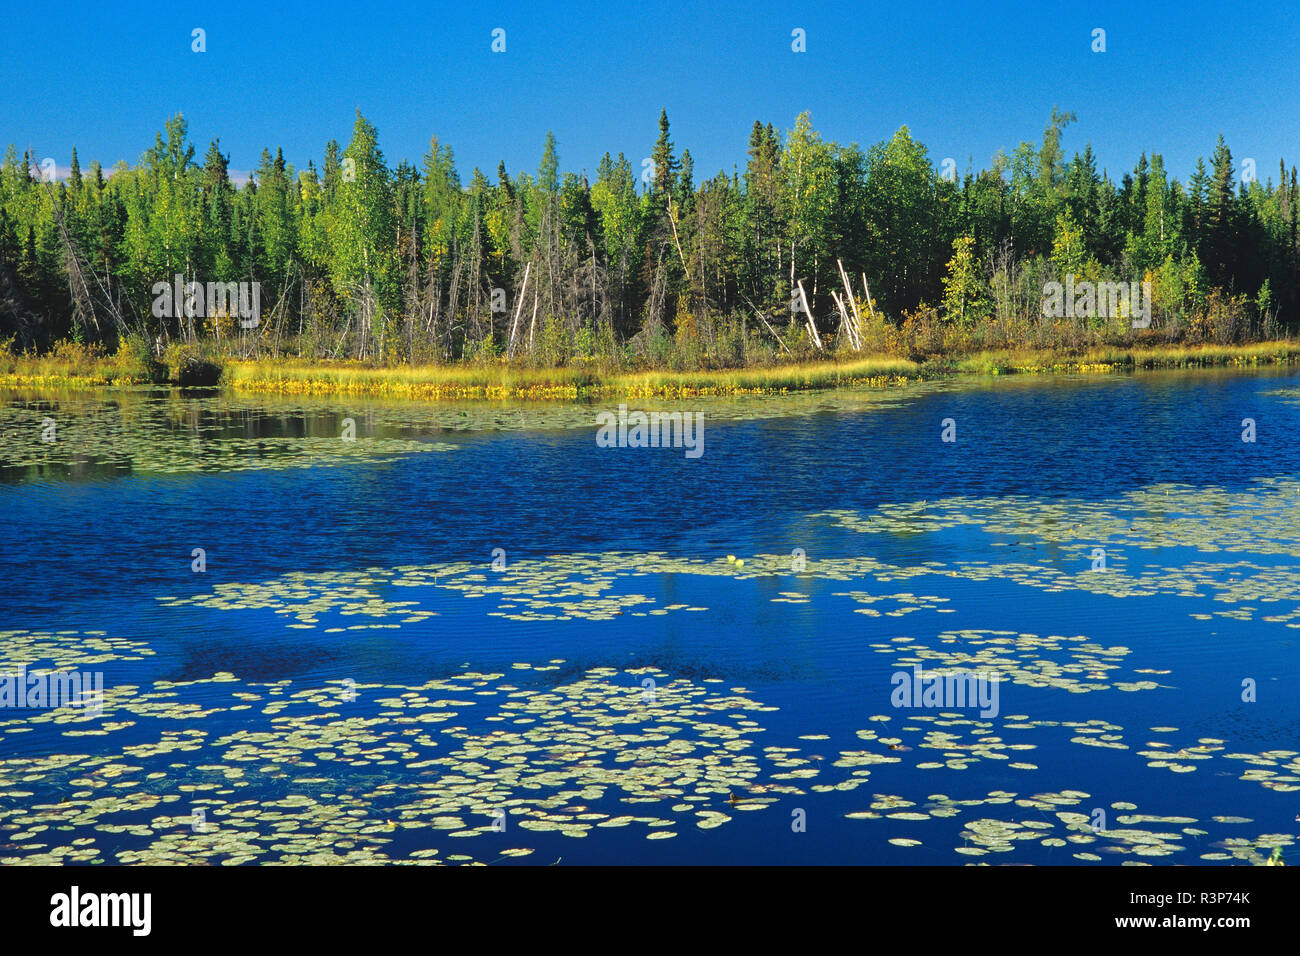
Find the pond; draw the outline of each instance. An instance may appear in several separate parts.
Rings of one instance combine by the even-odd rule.
[[[0,863],[445,863],[1238,864],[1294,855],[1300,827],[1300,543],[1299,374],[1207,372],[951,381],[879,391],[583,404],[401,403],[144,390],[0,393],[0,582]],[[702,454],[597,438],[601,423],[638,412],[680,413],[700,429]]]

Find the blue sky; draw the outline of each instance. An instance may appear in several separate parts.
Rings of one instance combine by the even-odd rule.
[[[377,126],[388,162],[420,159],[433,135],[453,147],[463,180],[477,164],[491,176],[502,158],[511,172],[536,169],[548,128],[558,137],[561,169],[592,172],[604,151],[625,152],[637,168],[653,146],[660,107],[668,109],[674,142],[694,155],[697,180],[744,162],[748,131],[756,118],[788,130],[803,109],[824,137],[868,146],[907,124],[937,164],[952,156],[960,169],[985,167],[997,151],[1038,139],[1054,105],[1078,114],[1063,143],[1068,157],[1087,142],[1116,179],[1145,150],[1162,152],[1171,171],[1183,179],[1223,132],[1235,158],[1255,158],[1261,179],[1276,175],[1279,156],[1300,164],[1300,2],[1128,2],[834,3],[613,4],[515,3],[115,4],[96,14],[79,7],[26,7],[20,19],[10,0],[0,38],[0,139],[65,166],[75,143],[82,162],[135,162],[169,115],[184,112],[199,156],[217,135],[235,170],[254,167],[263,147],[282,146],[290,163],[318,162],[331,136],[346,144],[357,107]],[[191,52],[191,29],[205,29],[207,52]],[[506,30],[506,53],[491,53],[491,31]],[[1106,53],[1091,52],[1093,28],[1106,30]],[[795,27],[806,31],[807,53],[790,50]]]

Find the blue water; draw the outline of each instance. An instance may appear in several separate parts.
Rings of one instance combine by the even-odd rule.
[[[482,432],[406,427],[401,436],[450,442],[455,450],[280,470],[133,475],[131,467],[0,468],[2,630],[96,629],[150,646],[154,657],[102,664],[108,687],[204,679],[223,671],[251,684],[290,680],[295,691],[342,680],[407,687],[468,672],[502,672],[514,686],[543,691],[605,666],[634,694],[640,679],[625,670],[647,666],[724,693],[733,686],[774,711],[743,715],[761,724],[750,751],[770,773],[762,747],[790,747],[817,757],[818,777],[786,782],[803,789],[709,831],[680,819],[675,839],[647,841],[644,828],[593,829],[585,839],[522,830],[457,840],[440,831],[400,830],[383,851],[394,860],[422,846],[492,861],[495,847],[533,847],[527,863],[1078,863],[1076,851],[1100,853],[1103,862],[1195,863],[1225,838],[1300,833],[1300,792],[1274,791],[1239,777],[1250,766],[1222,755],[1287,749],[1300,744],[1300,632],[1261,619],[1300,604],[1256,600],[1251,620],[1190,618],[1231,607],[1210,597],[1112,596],[1070,587],[1056,594],[999,576],[985,582],[933,574],[885,584],[864,573],[846,582],[817,577],[817,561],[868,556],[894,566],[1033,559],[1075,573],[1087,567],[1079,552],[1028,536],[994,548],[997,536],[965,526],[934,532],[862,534],[818,513],[835,508],[870,514],[883,505],[968,497],[1103,503],[1162,482],[1247,493],[1263,478],[1300,478],[1300,404],[1266,392],[1300,386],[1295,373],[1184,373],[1005,381],[900,395],[898,406],[859,411],[827,410],[756,420],[706,420],[706,452],[694,461],[675,449],[599,449],[591,428]],[[437,589],[377,588],[386,600],[416,600],[439,615],[392,630],[337,634],[291,629],[272,611],[169,606],[158,598],[203,595],[225,582],[265,582],[287,574],[467,562],[489,567],[493,548],[503,548],[512,566],[558,555],[661,552],[671,558],[709,560],[806,552],[813,574],[619,576],[612,590],[708,609],[612,620],[523,621],[487,615],[499,601]],[[939,633],[962,628],[1087,637],[1098,645],[1130,647],[1117,680],[1142,680],[1141,668],[1164,670],[1154,691],[1088,693],[1005,684],[990,734],[1037,744],[1010,759],[1033,761],[1035,771],[982,759],[964,770],[917,770],[917,762],[945,759],[921,747],[892,753],[854,733],[939,729],[890,706],[895,657],[871,648],[901,635],[933,645]],[[1057,808],[1087,814],[1118,801],[1137,804],[1137,813],[1195,818],[1196,824],[1147,823],[1147,829],[1175,833],[1189,825],[1209,832],[1181,836],[1183,851],[1155,858],[1099,852],[1105,842],[1054,847],[1030,840],[978,859],[957,854],[963,824],[981,818],[1054,821]],[[1089,797],[1051,810],[1002,803],[925,821],[846,819],[883,794],[902,796],[923,810],[932,793],[970,800],[1001,789],[1021,796],[1073,789]],[[144,720],[114,736],[67,738],[50,722],[3,739],[5,761],[52,753],[113,754],[125,743],[158,739],[159,730]],[[341,401],[336,409],[244,415],[235,428],[246,435],[337,434],[339,419],[366,404]],[[1294,574],[1300,543],[1283,535],[1287,555],[1231,554],[1185,548],[1115,551],[1111,561],[1165,565],[1248,560]],[[944,596],[955,613],[867,617],[840,591]],[[1002,730],[1010,714],[1041,721],[1106,721],[1120,727],[1126,750],[1081,747],[1068,727]],[[1146,741],[1195,746],[1199,738],[1222,739],[1225,750],[1181,775],[1147,766]],[[869,782],[852,791],[813,792],[809,785],[843,782],[851,771],[832,766],[840,753],[870,749],[903,759],[871,766]],[[0,820],[76,789],[54,774],[22,784],[33,796],[0,795]],[[222,711],[197,723],[213,737],[265,720],[255,711]],[[198,779],[210,756],[180,754],[160,790]],[[587,805],[596,812],[677,816],[666,806],[622,806],[614,791]],[[86,826],[69,835],[94,837],[110,863],[121,838]],[[240,799],[278,799],[284,784],[264,781],[240,791]],[[209,702],[220,684],[180,689],[179,701]],[[403,782],[420,776],[400,763],[379,768],[384,780]],[[490,732],[487,705],[456,720]],[[957,422],[957,443],[939,441],[944,418]],[[357,415],[359,444],[382,430]],[[781,591],[809,595],[809,604],[773,603]],[[1241,701],[1243,677],[1257,681],[1257,701]],[[1240,440],[1246,417],[1257,421],[1257,442]],[[191,552],[206,550],[206,573],[191,571]],[[554,672],[511,670],[562,659]],[[1213,815],[1246,816],[1251,824],[1219,824]],[[50,399],[58,414],[76,415],[78,406]],[[892,837],[921,839],[921,846],[894,847]],[[802,833],[790,827],[796,809],[807,817]],[[160,427],[189,428],[158,411]]]

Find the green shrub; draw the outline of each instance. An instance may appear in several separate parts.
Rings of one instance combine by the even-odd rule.
[[[167,365],[156,357],[146,335],[139,333],[130,333],[120,339],[115,357],[118,366],[123,376],[154,384],[166,384],[169,377]]]
[[[212,387],[219,384],[223,371],[223,365],[193,344],[175,343],[168,347],[164,355],[164,359],[170,382],[185,387]]]

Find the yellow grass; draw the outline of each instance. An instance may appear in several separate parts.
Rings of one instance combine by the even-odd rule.
[[[1156,346],[1097,348],[1076,352],[1061,350],[1008,350],[932,359],[923,365],[906,359],[882,355],[739,369],[690,371],[649,370],[631,372],[595,365],[548,369],[500,364],[375,367],[355,362],[318,362],[294,359],[229,361],[221,382],[236,390],[285,394],[339,394],[418,399],[572,399],[584,397],[685,397],[714,395],[767,394],[818,389],[891,386],[946,375],[1048,374],[1059,372],[1108,372],[1131,369],[1300,364],[1300,344],[1278,341],[1245,345]],[[0,387],[40,387],[79,388],[137,384],[145,381],[124,354],[109,356],[79,347],[62,347],[53,356],[0,354]]]
[[[107,355],[99,349],[63,342],[53,353],[44,355],[17,355],[0,349],[0,387],[29,387],[84,388],[141,384],[148,380],[126,354]]]
[[[1107,372],[1116,370],[1226,366],[1291,365],[1300,363],[1300,345],[1285,340],[1241,345],[1163,345],[1131,347],[1093,348],[1076,353],[1056,350],[1010,350],[983,352],[958,358],[950,365],[955,371],[982,374],[1073,372]]]
[[[633,372],[605,372],[595,368],[536,369],[503,365],[375,368],[354,363],[232,362],[227,368],[226,382],[235,389],[296,394],[367,394],[417,398],[526,398],[549,399],[607,395],[679,397],[683,396],[774,393],[785,391],[852,386],[882,386],[919,377],[919,366],[904,359],[877,357],[844,362],[828,362],[748,369],[681,372],[659,371]]]

